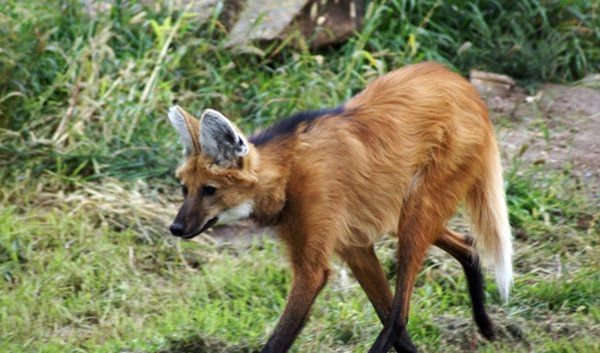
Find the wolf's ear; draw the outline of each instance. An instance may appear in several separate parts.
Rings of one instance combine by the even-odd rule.
[[[216,164],[225,167],[233,167],[238,165],[239,158],[245,156],[249,151],[248,143],[245,138],[224,115],[217,111],[210,109],[204,110],[200,119],[200,146],[202,152],[213,159]]]
[[[173,126],[179,133],[181,142],[184,146],[184,154],[186,157],[192,154],[196,154],[200,153],[200,147],[197,133],[199,125],[198,120],[194,118],[184,110],[178,106],[174,106],[169,109],[168,116],[170,121]]]

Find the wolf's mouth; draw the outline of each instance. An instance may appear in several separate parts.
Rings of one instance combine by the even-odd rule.
[[[218,217],[213,217],[206,222],[199,231],[195,232],[182,236],[183,239],[189,239],[193,238],[198,235],[205,231],[212,226],[217,223],[218,219]]]

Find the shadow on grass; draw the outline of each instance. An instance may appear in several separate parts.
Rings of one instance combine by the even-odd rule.
[[[178,340],[171,340],[156,352],[159,353],[254,353],[259,351],[257,349],[242,345],[232,345],[216,339],[204,337],[200,335],[194,335],[192,336]]]

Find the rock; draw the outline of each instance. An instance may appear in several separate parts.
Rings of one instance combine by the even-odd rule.
[[[360,29],[364,15],[364,0],[247,0],[244,9],[231,31],[227,46],[231,47],[247,44],[252,41],[268,41],[280,39],[298,30],[312,47],[318,47],[343,41]]]
[[[499,74],[476,70],[470,70],[470,81],[483,96],[496,96],[505,97],[509,95],[511,90],[517,83],[510,77],[506,75]]]
[[[304,8],[294,21],[291,26],[290,30],[298,29],[308,41],[312,47],[320,47],[341,42],[348,38],[361,28],[364,16],[364,1],[350,0],[311,0]]]
[[[582,80],[582,82],[585,83],[600,84],[600,73],[588,73]]]
[[[247,46],[253,41],[265,41],[280,40],[298,31],[304,40],[312,47],[320,47],[341,42],[360,30],[363,23],[365,8],[365,0],[171,0],[139,0],[141,6],[156,12],[167,11],[174,9],[178,11],[186,11],[194,16],[194,20],[200,23],[207,22],[218,10],[219,20],[229,31],[226,47]],[[110,0],[79,0],[89,15],[96,18],[98,14],[108,12],[114,6]]]
[[[139,0],[142,5],[155,11],[161,11],[169,9],[175,9],[188,12],[195,15],[195,20],[201,23],[207,21],[218,11],[219,21],[230,31],[226,47],[248,47],[253,40],[261,42],[283,39],[294,33],[300,33],[302,39],[312,47],[319,47],[344,41],[361,28],[363,22],[365,10],[365,0],[173,0],[169,2],[165,0]],[[93,14],[110,9],[110,2],[103,0],[96,1],[88,0],[81,0],[89,13]]]
[[[309,0],[248,0],[239,18],[231,30],[229,39],[226,45],[229,47],[246,44],[254,40],[272,40],[278,38],[290,24],[295,17],[306,4]]]

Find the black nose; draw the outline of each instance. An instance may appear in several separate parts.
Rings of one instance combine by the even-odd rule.
[[[170,232],[175,236],[182,236],[184,233],[184,228],[182,224],[178,223],[173,223],[169,228]]]

